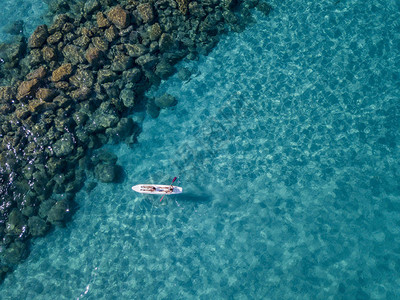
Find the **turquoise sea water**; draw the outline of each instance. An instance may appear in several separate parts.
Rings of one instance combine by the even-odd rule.
[[[393,299],[400,298],[400,198],[399,133],[400,101],[400,6],[398,1],[270,1],[275,9],[268,18],[254,12],[255,23],[243,32],[225,37],[209,56],[180,66],[194,70],[190,81],[182,82],[175,76],[148,93],[154,96],[166,92],[176,96],[179,102],[175,108],[162,111],[157,120],[138,113],[133,118],[144,118],[143,131],[133,149],[123,145],[105,147],[116,154],[126,174],[124,182],[117,184],[99,184],[89,195],[82,191],[76,198],[80,208],[66,228],[57,228],[45,238],[34,240],[30,257],[5,279],[1,292],[4,299]],[[157,197],[139,195],[130,190],[131,186],[140,183],[169,183],[174,176],[179,176],[179,185],[184,188],[184,194],[165,198],[161,204]]]
[[[0,42],[9,42],[13,40],[13,36],[9,33],[9,29],[12,23],[16,21],[23,21],[23,34],[28,37],[34,30],[37,26],[44,23],[44,17],[47,12],[48,7],[46,3],[42,0],[1,0],[0,19]]]

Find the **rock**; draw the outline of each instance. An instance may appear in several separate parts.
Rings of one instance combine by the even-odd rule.
[[[178,78],[182,81],[188,81],[190,78],[192,74],[192,72],[187,68],[184,67],[179,70],[177,76],[178,74]]]
[[[266,16],[270,15],[269,14],[272,10],[273,9],[271,5],[265,2],[261,2],[261,1],[257,4],[256,9],[262,13]]]
[[[9,101],[16,97],[15,89],[13,87],[9,86],[0,86],[0,103],[2,99],[4,101]]]
[[[55,88],[63,91],[66,91],[70,89],[69,84],[68,82],[64,81],[59,81],[54,84]]]
[[[59,31],[56,32],[48,37],[47,39],[47,43],[51,45],[54,45],[61,41],[63,37],[63,34]]]
[[[73,118],[75,122],[78,126],[80,125],[84,125],[85,123],[88,119],[88,118],[87,114],[81,111],[78,111],[73,114]]]
[[[108,82],[110,82],[114,81],[117,77],[116,73],[109,69],[102,69],[98,71],[97,76],[97,82],[101,84]]]
[[[92,71],[85,69],[78,68],[76,72],[73,76],[70,77],[69,82],[76,87],[86,87],[90,88],[93,86],[94,82],[94,77]]]
[[[29,47],[32,48],[38,48],[42,46],[45,42],[48,36],[47,25],[41,25],[39,26],[38,26],[30,37],[28,43]]]
[[[9,234],[18,236],[22,233],[23,227],[25,223],[25,219],[21,213],[20,214],[19,210],[14,208],[8,216],[8,220],[6,224],[6,232]]]
[[[47,62],[49,62],[56,59],[56,53],[54,48],[48,46],[44,46],[42,49],[42,55],[43,59]]]
[[[28,221],[29,232],[32,236],[36,237],[37,236],[42,236],[48,231],[49,227],[49,226],[44,220],[37,216],[31,216]]]
[[[85,127],[87,131],[87,133],[94,133],[103,131],[107,128],[115,126],[118,122],[119,118],[115,111],[116,110],[111,107],[103,107],[102,105],[107,103],[103,103],[95,112],[92,116],[92,118],[88,120],[88,121]]]
[[[60,67],[53,71],[51,80],[54,82],[56,82],[67,79],[72,73],[73,71],[72,64],[68,63],[60,66]]]
[[[95,11],[99,9],[100,7],[100,3],[96,0],[89,0],[85,2],[83,10],[84,10],[85,15],[89,16],[91,14]]]
[[[59,14],[54,17],[52,25],[48,28],[48,32],[51,34],[53,34],[58,31],[59,31],[63,28],[64,24],[68,22],[70,20],[68,16],[65,14]]]
[[[110,9],[110,10],[107,15],[108,20],[112,23],[118,28],[121,29],[125,28],[130,24],[130,20],[129,13],[123,9],[119,5]]]
[[[133,59],[129,56],[121,54],[117,54],[113,59],[111,67],[112,71],[121,72],[126,70],[132,67],[133,65]]]
[[[115,165],[118,159],[117,155],[114,154],[114,153],[104,150],[99,150],[91,157],[91,161],[93,165],[98,165],[96,164],[102,163],[106,164]]]
[[[80,36],[76,39],[73,42],[74,45],[82,49],[86,49],[90,43],[90,41],[91,41],[89,37],[85,35],[81,35],[83,36]]]
[[[48,212],[47,217],[47,221],[54,225],[62,225],[69,211],[69,207],[67,201],[65,200],[62,200],[58,201],[52,206]]]
[[[164,94],[160,97],[158,97],[154,99],[155,104],[160,108],[165,108],[169,107],[174,106],[177,104],[177,101],[175,97],[169,94]]]
[[[161,78],[164,79],[168,78],[169,76],[173,74],[175,70],[174,67],[165,60],[161,60],[160,63],[158,63],[155,70],[155,74]]]
[[[43,58],[42,53],[40,49],[32,49],[28,57],[30,66],[34,67],[35,66],[42,63],[43,62]]]
[[[0,47],[0,58],[1,58],[0,62],[3,64],[3,68],[7,69],[11,69],[16,68],[24,52],[26,47],[24,38],[18,37],[15,42],[14,42],[10,44],[1,44]]]
[[[48,102],[52,101],[57,94],[54,90],[46,88],[39,88],[36,93],[35,97],[40,100],[42,100]]]
[[[138,58],[137,58],[135,62],[143,68],[146,69],[150,69],[155,66],[158,61],[158,58],[148,53],[144,55],[143,55]]]
[[[85,86],[83,86],[78,89],[71,91],[69,94],[71,98],[77,101],[80,101],[88,99],[91,93],[92,92],[90,88]]]
[[[49,199],[47,200],[42,202],[39,207],[38,216],[43,219],[46,219],[49,211],[51,208],[56,202],[54,199]]]
[[[74,25],[71,23],[68,22],[64,24],[62,28],[62,32],[65,33],[69,33],[73,31],[74,29]],[[68,34],[65,36],[68,37]]]
[[[24,120],[28,118],[31,114],[31,112],[25,107],[21,107],[23,108],[18,108],[15,112],[16,117],[21,120]]]
[[[28,107],[31,112],[40,113],[46,110],[46,107],[47,103],[45,101],[37,99],[34,99],[30,101],[29,100]]]
[[[114,25],[111,26],[105,30],[104,35],[104,36],[108,42],[113,42],[116,38],[118,35],[118,31]]]
[[[8,248],[4,250],[2,257],[2,263],[8,266],[14,266],[16,265],[27,256],[28,253],[27,246],[23,243],[19,241],[14,241],[16,242],[11,243]]]
[[[85,54],[85,57],[89,64],[90,64],[93,66],[98,66],[99,63],[103,57],[103,53],[98,49],[94,47],[90,47],[86,50]]]
[[[19,85],[16,97],[19,100],[31,95],[35,90],[39,83],[38,79],[31,79],[33,80],[25,81],[24,81]]]
[[[133,107],[135,103],[135,95],[134,91],[130,88],[126,88],[122,90],[119,97],[125,107],[129,108],[133,108]]]
[[[144,4],[139,4],[137,7],[137,11],[140,17],[143,21],[145,23],[150,23],[153,21],[154,17],[153,9],[151,4],[149,3],[142,3]]]
[[[159,52],[159,46],[158,41],[152,41],[150,44],[149,48],[149,52],[152,54],[160,53]]]
[[[148,52],[148,48],[141,44],[125,44],[125,47],[127,51],[129,56],[136,58],[141,56],[147,53]]]
[[[99,163],[95,168],[94,172],[95,178],[102,182],[106,183],[110,183],[114,181],[116,177],[117,169],[115,165],[103,163]]]
[[[24,24],[23,20],[17,20],[3,27],[3,31],[9,34],[14,35],[22,35],[23,33]]]
[[[167,33],[163,33],[160,38],[159,43],[160,51],[165,52],[169,50],[174,45],[174,41],[171,35]]]
[[[103,28],[111,26],[110,25],[110,23],[102,12],[98,12],[96,15],[96,21],[99,28]]]
[[[54,143],[52,148],[56,157],[59,157],[66,156],[72,153],[74,149],[74,142],[70,133],[65,133],[61,138]]]
[[[154,103],[154,99],[149,99],[147,102],[146,109],[147,113],[153,118],[157,118],[158,117],[160,112],[160,108]]]
[[[133,68],[123,72],[122,76],[123,76],[125,82],[134,83],[136,83],[140,81],[142,74],[139,68]]]
[[[92,40],[93,46],[101,51],[106,52],[108,50],[109,46],[108,42],[102,38],[100,37],[94,37]]]
[[[180,12],[184,15],[186,15],[188,10],[188,4],[189,0],[176,0],[176,1],[178,4],[178,8]]]
[[[202,6],[198,2],[194,1],[192,2],[190,2],[188,6],[189,12],[191,16],[195,16],[197,18],[201,20],[202,19],[207,15]]]
[[[116,144],[121,142],[125,140],[132,135],[135,135],[140,132],[140,128],[136,122],[135,124],[131,118],[121,118],[121,119],[115,128],[107,128],[106,133],[109,138],[108,143]]]
[[[57,94],[54,90],[46,88],[39,88],[36,93],[36,95],[35,95],[37,99],[42,100],[48,102],[52,101]]]
[[[66,45],[62,51],[63,55],[65,59],[66,60],[70,62],[74,65],[76,65],[84,62],[83,53],[81,49],[74,45]]]
[[[159,24],[160,23],[154,23],[150,28],[149,32],[149,36],[152,41],[158,40],[162,33],[161,28]]]
[[[47,73],[47,70],[44,66],[40,66],[40,67],[36,69],[29,73],[26,77],[27,80],[37,79],[41,79],[45,77]]]

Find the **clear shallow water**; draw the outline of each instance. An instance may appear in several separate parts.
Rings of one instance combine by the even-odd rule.
[[[9,42],[13,40],[13,36],[7,32],[7,28],[14,22],[20,20],[24,22],[23,32],[26,37],[29,37],[33,32],[37,26],[44,23],[43,17],[48,11],[48,7],[46,3],[41,0],[1,0],[0,19],[0,42]]]
[[[185,84],[172,77],[153,94],[168,92],[178,97],[179,103],[174,109],[162,112],[157,120],[146,118],[139,143],[131,149],[123,145],[107,148],[117,154],[126,174],[126,180],[121,184],[110,185],[100,184],[88,195],[81,191],[77,197],[80,209],[65,229],[57,229],[45,238],[37,240],[27,261],[6,278],[1,290],[5,299],[97,299],[101,298],[136,299],[277,299],[384,299],[399,298],[400,239],[399,128],[400,35],[399,6],[394,2],[341,1],[336,5],[330,2],[315,4],[301,0],[290,3],[271,2],[276,9],[268,19],[256,14],[257,23],[244,32],[226,37],[210,55],[194,65],[197,70],[191,80]],[[159,198],[134,194],[129,188],[134,184],[148,182],[167,183],[177,175],[186,194],[165,198],[160,205]]]

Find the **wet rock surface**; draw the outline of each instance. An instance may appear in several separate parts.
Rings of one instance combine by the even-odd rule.
[[[134,143],[142,125],[127,117],[131,112],[145,110],[150,117],[157,118],[160,110],[178,104],[172,95],[164,95],[155,99],[147,99],[143,93],[153,84],[157,84],[175,72],[174,65],[182,59],[194,59],[200,54],[207,54],[218,41],[218,36],[230,29],[236,31],[242,30],[249,20],[248,8],[256,7],[266,14],[272,9],[256,0],[232,1],[205,1],[167,0],[119,1],[91,0],[83,3],[76,1],[52,1],[49,10],[59,13],[50,24],[38,26],[28,40],[17,34],[15,42],[0,45],[0,56],[4,61],[0,66],[0,274],[0,280],[27,256],[29,238],[43,236],[53,225],[62,226],[67,220],[74,207],[73,201],[74,195],[83,185],[87,175],[101,182],[120,182],[122,171],[114,154],[95,151],[101,146],[108,143]],[[189,80],[190,74],[179,75],[184,80]],[[21,29],[20,24],[15,24],[15,34]]]

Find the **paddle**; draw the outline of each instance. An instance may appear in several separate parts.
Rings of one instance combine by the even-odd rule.
[[[177,178],[178,177],[174,177],[171,183],[170,188],[171,188],[173,183],[174,183]],[[165,195],[164,194],[160,200],[160,202],[161,202],[166,194]]]

